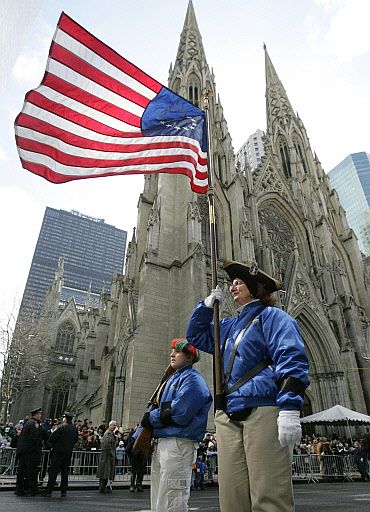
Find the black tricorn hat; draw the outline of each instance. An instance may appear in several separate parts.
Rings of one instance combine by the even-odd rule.
[[[38,414],[36,413],[40,413],[42,412],[42,408],[41,407],[37,407],[35,408],[30,411],[31,413],[31,415]]]
[[[258,268],[258,264],[256,262],[250,263],[242,263],[234,261],[228,261],[224,263],[223,268],[232,281],[236,278],[240,279],[246,284],[253,296],[257,291],[257,284],[260,283],[271,293],[272,293],[281,289],[281,283]]]
[[[63,415],[64,416],[68,418],[73,418],[74,414],[70,412],[66,411],[65,411]]]

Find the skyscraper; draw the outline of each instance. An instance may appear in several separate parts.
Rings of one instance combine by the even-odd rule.
[[[242,168],[247,163],[253,169],[257,168],[261,161],[261,159],[264,154],[264,149],[262,139],[264,132],[259,129],[256,132],[249,136],[247,140],[239,150],[236,156],[237,161],[241,164]]]
[[[370,255],[370,248],[368,239],[369,233],[370,190],[370,154],[363,152],[358,152],[348,156],[328,173],[331,184],[337,191],[342,206],[346,211],[348,224],[354,231],[358,239],[359,245],[361,249],[366,255]]]
[[[104,285],[109,288],[114,273],[123,271],[123,266],[126,244],[127,232],[105,223],[103,219],[94,218],[75,211],[68,212],[47,207],[36,246],[23,296],[20,311],[31,310],[35,312],[39,311],[43,304],[48,289],[53,279],[60,257],[64,257],[63,290],[63,300],[77,294],[77,290],[88,291],[92,295],[100,293]]]

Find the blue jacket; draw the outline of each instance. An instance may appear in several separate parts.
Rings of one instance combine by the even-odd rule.
[[[202,440],[206,430],[208,414],[212,401],[212,397],[208,387],[202,375],[190,366],[178,370],[172,374],[165,386],[161,398],[160,403],[167,402],[171,402],[172,415],[172,419],[175,424],[166,426],[161,423],[160,416],[160,408],[150,411],[150,421],[153,427],[154,437],[159,438],[174,437],[190,439],[196,441]]]
[[[282,310],[274,307],[264,307],[261,301],[253,301],[245,306],[237,318],[226,318],[220,321],[220,337],[221,351],[224,350],[223,362],[225,374],[227,369],[232,349],[239,334],[246,326],[249,321],[260,311],[244,333],[238,346],[228,385],[229,388],[240,378],[264,359],[270,357],[273,362],[254,377],[245,383],[238,389],[228,395],[227,400],[226,412],[230,413],[251,407],[276,405],[285,410],[300,410],[303,405],[303,399],[291,391],[279,392],[276,381],[291,376],[301,380],[306,387],[309,385],[308,370],[308,362],[304,349],[304,345],[296,321]],[[209,353],[214,353],[213,323],[213,309],[207,308],[202,300],[193,311],[189,324],[186,336],[189,342],[199,349]]]

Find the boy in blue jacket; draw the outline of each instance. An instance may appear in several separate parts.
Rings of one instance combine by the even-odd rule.
[[[143,427],[153,428],[153,434],[156,442],[152,458],[151,477],[151,510],[158,512],[170,511],[175,512],[186,512],[190,493],[192,465],[195,461],[198,442],[203,439],[206,430],[208,414],[212,401],[209,389],[202,375],[193,368],[193,364],[199,360],[199,351],[183,338],[177,338],[171,341],[172,350],[170,357],[170,364],[175,371],[167,381],[161,394],[158,408],[146,413],[141,423]]]

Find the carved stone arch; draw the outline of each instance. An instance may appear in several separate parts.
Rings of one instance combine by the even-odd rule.
[[[55,343],[55,351],[64,354],[70,354],[74,352],[74,348],[76,337],[76,329],[72,321],[68,319],[66,319],[58,326],[56,338]]]
[[[313,309],[305,303],[301,303],[289,313],[296,319],[300,325],[301,329],[310,334],[311,345],[308,347],[312,355],[312,360],[315,365],[315,371],[322,371],[327,372],[339,370],[341,368],[340,349],[337,340],[330,329],[322,321]]]
[[[301,334],[305,344],[306,351],[310,366],[310,388],[312,407],[315,412],[332,406],[337,403],[341,403],[349,405],[349,397],[347,381],[341,363],[339,347],[336,339],[331,331],[321,320],[317,314],[306,304],[301,304],[290,313],[297,321],[299,325]]]

